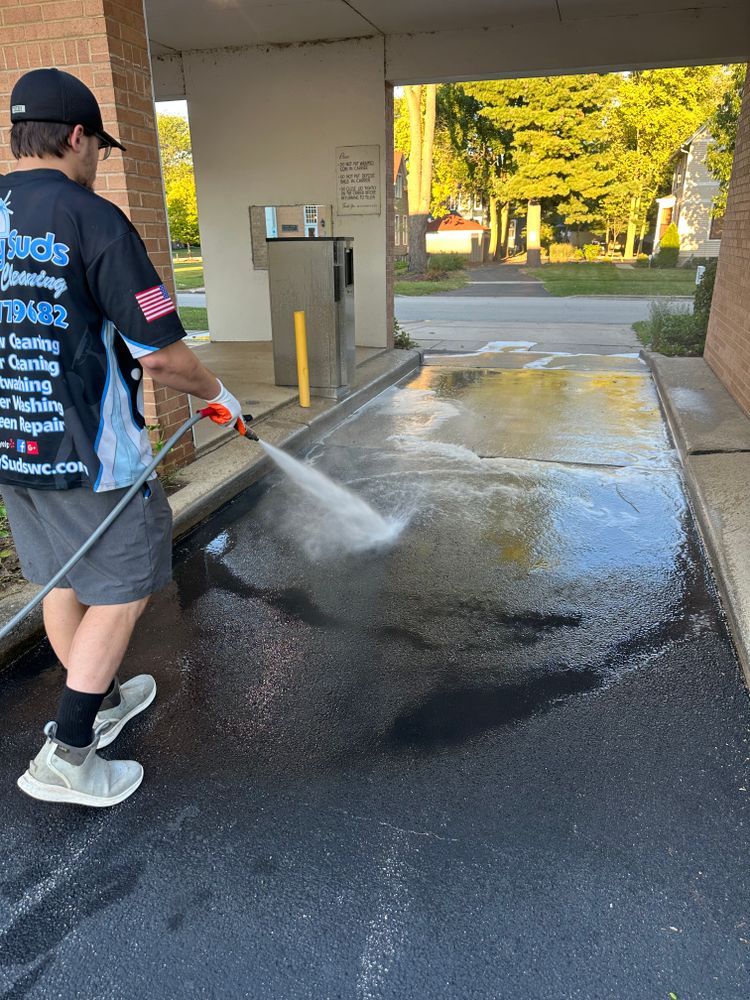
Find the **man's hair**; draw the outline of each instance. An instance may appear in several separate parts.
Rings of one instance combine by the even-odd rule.
[[[22,121],[13,123],[10,134],[10,140],[12,155],[17,159],[23,156],[40,157],[52,155],[62,158],[70,145],[69,140],[73,129],[72,125],[51,122]]]

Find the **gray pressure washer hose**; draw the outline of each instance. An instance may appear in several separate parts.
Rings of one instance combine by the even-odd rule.
[[[201,410],[189,418],[167,441],[140,476],[133,484],[115,507],[89,538],[30,602],[21,609],[0,631],[0,640],[10,633],[50,592],[87,553],[119,515],[186,431],[213,412],[210,406]],[[252,440],[258,440],[257,436],[245,426],[243,420],[239,420],[237,426],[240,433]],[[244,422],[253,418],[245,415]]]

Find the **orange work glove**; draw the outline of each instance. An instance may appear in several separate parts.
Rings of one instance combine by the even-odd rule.
[[[206,415],[214,422],[221,425],[234,425],[242,416],[242,409],[239,400],[226,389],[221,381],[217,379],[220,387],[220,393],[214,398],[207,401],[210,405],[206,410]]]

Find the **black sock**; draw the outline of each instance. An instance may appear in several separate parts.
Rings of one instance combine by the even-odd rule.
[[[75,747],[84,747],[90,745],[93,741],[93,724],[104,695],[79,692],[71,689],[66,684],[58,706],[56,738],[62,742]]]

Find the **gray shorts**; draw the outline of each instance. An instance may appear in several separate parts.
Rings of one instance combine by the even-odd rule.
[[[146,488],[141,489],[87,554],[57,586],[73,589],[80,602],[87,605],[113,605],[139,600],[161,589],[170,582],[172,573],[172,513],[161,484],[154,478]],[[86,487],[63,490],[40,490],[0,484],[0,491],[5,503],[12,533],[24,576],[31,583],[45,585],[102,522],[125,493],[126,489],[96,493]]]

